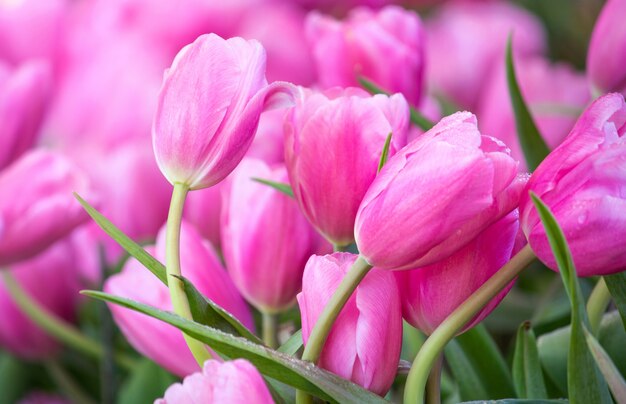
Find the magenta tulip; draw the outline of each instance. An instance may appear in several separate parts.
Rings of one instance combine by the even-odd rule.
[[[51,72],[48,64],[41,62],[29,62],[11,71],[10,67],[0,64],[0,170],[4,168],[30,148],[36,141],[38,137],[41,123],[44,117],[51,93]]]
[[[260,373],[251,363],[243,359],[238,359],[222,363],[216,360],[209,360],[205,362],[202,371],[190,375],[184,378],[183,382],[174,384],[167,389],[163,398],[156,400],[154,404],[183,404],[192,403],[215,404],[225,403],[234,404],[248,404],[253,403],[264,404],[275,403]]]
[[[478,131],[476,117],[468,112],[459,112],[443,119],[429,131],[409,144],[390,159],[373,182],[359,207],[355,228],[357,246],[362,256],[373,266],[386,269],[408,269],[428,265],[446,258],[467,244],[490,225],[513,210],[517,205],[526,177],[517,176],[517,162],[510,155],[505,145],[493,138],[483,135]]]
[[[277,109],[263,113],[260,118],[258,129],[255,138],[245,156],[260,159],[269,164],[284,163],[285,148],[284,145],[284,131],[283,129],[286,112],[284,109]]]
[[[347,302],[333,325],[318,362],[319,366],[350,380],[379,395],[384,395],[390,388],[396,374],[402,341],[402,329],[401,306],[398,290],[392,273],[374,268],[363,279]],[[297,296],[302,320],[302,334],[305,346],[313,327],[323,309],[358,256],[347,253],[336,253],[325,256],[312,256],[307,263],[304,273],[302,292]]]
[[[290,99],[293,86],[278,81],[268,86],[265,77],[265,51],[258,42],[235,38],[225,40],[214,34],[201,35],[197,40],[180,51],[171,66],[166,72],[158,101],[153,128],[153,143],[157,162],[162,172],[171,183],[182,183],[193,189],[208,187],[217,183],[227,176],[243,158],[253,139],[261,112],[266,109],[277,106]]]
[[[602,93],[613,91],[626,93],[626,72],[624,68],[626,61],[626,29],[623,23],[623,18],[626,14],[626,0],[607,0],[596,22],[591,39],[587,59],[587,73],[592,86],[595,92]]]
[[[193,227],[183,222],[181,234],[181,270],[199,291],[239,319],[248,328],[253,329],[251,313],[209,244],[201,238]],[[109,305],[115,320],[131,344],[140,352],[173,373],[182,376],[190,374],[198,369],[198,365],[188,348],[180,331],[174,327],[155,319],[116,305]],[[171,299],[167,286],[162,283],[136,260],[132,259],[125,264],[122,272],[111,277],[105,283],[104,290],[108,293],[129,298],[165,310],[172,311]],[[165,233],[164,228],[159,234],[156,248],[148,246],[148,251],[164,262],[165,246]]]
[[[341,22],[314,12],[309,15],[306,26],[307,36],[315,61],[320,85],[325,88],[336,86],[348,87],[358,85],[357,76],[364,76],[390,92],[401,92],[413,105],[419,105],[422,96],[424,61],[424,35],[421,22],[416,13],[396,6],[388,6],[377,12],[364,8],[354,9],[348,16],[345,21]]]
[[[307,93],[290,113],[285,124],[285,158],[291,184],[296,198],[304,214],[317,230],[335,245],[347,245],[354,241],[354,222],[359,204],[376,175],[381,153],[387,136],[392,133],[390,156],[406,144],[408,121],[408,106],[404,98],[398,94],[389,97],[382,95],[370,96],[362,90],[354,88],[342,90],[336,88],[323,93]]]
[[[444,319],[458,307],[509,260],[514,252],[515,244],[519,226],[517,211],[513,211],[486,229],[468,244],[446,259],[427,266],[411,270],[394,272],[402,301],[403,317],[412,325],[427,334],[431,334],[441,323]],[[460,332],[469,329],[480,322],[491,313],[512,287],[512,282],[480,311]]]
[[[235,171],[230,179],[230,187],[222,218],[222,244],[227,269],[239,290],[249,302],[265,313],[275,313],[286,309],[295,301],[296,295],[301,289],[302,275],[307,260],[312,254],[330,251],[330,247],[310,225],[299,209],[295,200],[266,185],[253,181],[254,176],[278,182],[288,182],[285,167],[271,168],[261,160],[245,159]]]
[[[88,220],[88,216],[71,193],[75,191],[92,202],[96,199],[91,195],[86,177],[73,165],[60,155],[39,150],[27,153],[0,173],[0,247],[0,266],[5,266],[35,256]]]
[[[626,260],[626,166],[626,106],[623,96],[613,93],[597,99],[582,115],[564,142],[549,155],[534,172],[527,185],[520,202],[520,221],[531,247],[540,260],[556,271],[557,265],[549,245],[545,231],[529,195],[530,190],[540,197],[551,209],[563,231],[572,253],[578,276],[604,275],[623,271]]]
[[[209,241],[213,247],[219,250],[221,249],[221,229],[220,220],[222,213],[222,200],[223,198],[222,191],[225,187],[225,183],[220,183],[212,187],[199,190],[188,194],[184,210],[184,219],[195,227],[203,238]]]

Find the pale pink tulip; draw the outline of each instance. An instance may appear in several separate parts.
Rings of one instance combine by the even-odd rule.
[[[212,187],[198,190],[189,194],[185,203],[184,216],[185,220],[196,228],[203,238],[207,239],[215,249],[221,249],[221,231],[220,220],[222,213],[222,191],[225,186],[222,182]]]
[[[400,94],[389,96],[382,95],[370,96],[364,91],[356,88],[341,89],[335,88],[322,93],[306,93],[287,118],[285,125],[285,157],[290,180],[295,196],[304,214],[317,230],[333,243],[339,245],[349,245],[354,239],[354,222],[359,204],[376,175],[380,158],[386,138],[392,132],[391,156],[406,144],[408,121],[408,104]]]
[[[408,269],[428,265],[446,258],[467,244],[490,225],[513,210],[517,205],[526,177],[517,175],[517,162],[510,155],[504,144],[493,138],[483,135],[478,131],[476,117],[468,112],[459,112],[442,119],[436,126],[409,144],[388,161],[371,185],[359,208],[355,226],[356,242],[362,255],[371,265],[386,269]]]
[[[366,275],[341,311],[329,334],[318,363],[321,367],[352,381],[377,394],[384,395],[390,388],[396,374],[402,341],[402,329],[401,306],[398,290],[392,273],[374,268]],[[302,321],[302,335],[305,346],[313,327],[323,309],[358,256],[347,253],[335,253],[327,256],[312,256],[307,263],[303,278],[303,287],[298,299]]]

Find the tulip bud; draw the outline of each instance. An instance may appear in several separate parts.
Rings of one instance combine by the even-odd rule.
[[[601,93],[613,91],[626,93],[626,72],[624,68],[626,61],[626,31],[623,27],[623,21],[626,14],[626,0],[607,0],[597,20],[592,34],[587,57],[587,73],[594,91]]]
[[[608,94],[595,101],[582,115],[564,142],[546,157],[530,178],[520,202],[520,222],[532,249],[539,259],[554,270],[558,268],[541,221],[529,195],[530,191],[534,192],[551,210],[562,229],[571,251],[578,276],[604,275],[622,271],[626,260],[626,177],[626,106],[623,96],[616,94]]]
[[[0,123],[0,170],[4,168],[30,148],[37,140],[41,123],[43,119],[51,93],[51,74],[48,64],[41,62],[29,62],[11,72],[7,66],[0,64]]]
[[[257,41],[247,41],[238,37],[225,40],[214,34],[207,34],[200,37],[180,51],[165,74],[158,101],[153,127],[153,144],[157,162],[162,172],[171,183],[183,183],[194,189],[212,186],[227,176],[243,158],[253,139],[261,112],[289,98],[293,86],[278,82],[268,86],[265,77],[265,51]]]
[[[412,325],[427,334],[431,334],[441,323],[446,318],[503,266],[508,262],[514,252],[519,225],[517,209],[489,227],[468,244],[446,259],[424,267],[405,271],[394,271],[402,302],[403,317]],[[461,333],[477,324],[490,314],[513,286],[513,281],[481,310],[460,332]]]
[[[398,290],[392,273],[374,268],[365,276],[343,308],[332,327],[320,356],[319,366],[350,380],[379,395],[384,395],[390,388],[396,374],[402,342],[402,330],[401,307]],[[297,297],[300,308],[302,323],[302,336],[305,345],[320,314],[343,278],[358,257],[348,253],[335,253],[327,256],[312,256],[307,263],[304,273],[302,291]]]
[[[0,173],[0,247],[0,266],[8,265],[34,256],[47,248],[59,239],[69,234],[74,228],[88,220],[87,215],[71,193],[76,192],[93,201],[88,193],[87,180],[78,169],[59,154],[38,150],[27,153]]]
[[[216,360],[209,360],[205,362],[201,373],[197,372],[185,377],[182,383],[175,383],[167,389],[163,398],[156,400],[154,404],[179,404],[192,403],[215,404],[221,403],[238,404],[247,404],[251,403],[266,404],[274,402],[270,393],[260,373],[251,363],[243,359],[239,359],[222,363]]]
[[[377,12],[364,8],[354,9],[343,22],[313,12],[308,16],[306,24],[306,33],[316,64],[320,86],[326,88],[337,86],[346,87],[358,85],[357,76],[364,76],[390,92],[400,92],[414,105],[419,105],[422,96],[424,61],[424,35],[421,21],[416,13],[396,6],[388,6]]]
[[[386,269],[408,269],[428,265],[446,258],[467,244],[491,224],[510,212],[517,206],[521,191],[525,183],[525,177],[517,176],[517,163],[509,154],[509,150],[498,140],[480,134],[475,116],[468,112],[459,112],[443,119],[433,128],[391,157],[368,189],[357,214],[355,229],[357,245],[361,254],[371,265]]]
[[[409,111],[405,99],[398,94],[389,97],[382,95],[370,96],[362,90],[351,88],[343,90],[336,88],[323,93],[307,93],[295,108],[291,110],[285,124],[285,158],[290,180],[296,199],[306,217],[327,240],[337,245],[347,245],[354,241],[354,222],[358,207],[369,186],[376,176],[380,158],[387,136],[392,132],[392,139],[389,155],[393,154],[406,144]]]
[[[300,211],[295,200],[268,186],[254,181],[251,177],[258,177],[279,182],[288,182],[285,168],[280,166],[272,169],[260,160],[245,159],[233,174],[230,190],[222,217],[222,243],[227,269],[238,288],[248,301],[260,310],[267,313],[279,312],[289,307],[294,301],[301,288],[302,275],[306,262],[311,255],[320,252],[328,252],[330,246],[317,234]]]
[[[252,317],[249,310],[209,244],[201,238],[193,227],[183,222],[181,232],[181,270],[200,292],[235,316],[248,328],[253,329]],[[192,373],[198,369],[198,365],[188,348],[181,332],[176,328],[161,321],[111,303],[109,306],[116,322],[131,344],[140,352],[173,373],[182,376]],[[108,293],[129,298],[155,307],[159,309],[171,311],[172,307],[170,295],[167,286],[162,283],[136,260],[130,258],[120,273],[108,278],[103,289]],[[163,262],[165,253],[165,232],[163,228],[159,235],[156,247],[147,247],[148,251]]]

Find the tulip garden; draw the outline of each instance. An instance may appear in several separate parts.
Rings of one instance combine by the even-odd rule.
[[[0,0],[0,403],[401,403],[626,403],[626,0],[405,0]]]

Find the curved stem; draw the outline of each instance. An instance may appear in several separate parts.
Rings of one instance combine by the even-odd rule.
[[[443,362],[443,355],[440,353],[434,364],[432,369],[428,377],[426,388],[426,404],[441,404],[441,396],[440,391],[441,381],[441,377]]]
[[[75,403],[82,404],[96,404],[96,401],[89,397],[81,388],[75,380],[56,362],[52,360],[44,361],[44,365],[51,377],[62,392]]]
[[[424,391],[431,368],[447,343],[492,299],[518,275],[536,257],[528,245],[521,250],[506,264],[488,280],[462,304],[443,321],[427,339],[416,356],[406,381],[404,396],[404,403],[417,403],[422,404],[424,400]]]
[[[278,348],[278,340],[277,336],[278,328],[278,314],[274,314],[270,313],[262,312],[262,332],[263,342],[269,347],[273,349]]]
[[[358,285],[372,267],[365,259],[359,256],[340,283],[321,313],[311,331],[302,356],[302,360],[309,361],[316,363],[320,355],[329,333],[336,319]],[[298,391],[296,397],[298,403],[309,402],[310,399],[306,393]]]
[[[168,215],[166,233],[166,268],[168,284],[174,312],[184,318],[193,321],[188,300],[184,290],[183,282],[178,278],[181,276],[180,259],[180,236],[183,210],[185,200],[190,187],[181,183],[175,183],[174,186]],[[200,342],[183,333],[183,335],[191,352],[201,368],[205,361],[212,358],[205,346]]]
[[[5,286],[7,291],[15,303],[26,316],[42,330],[62,343],[90,356],[100,359],[104,358],[104,351],[99,343],[85,336],[78,329],[50,313],[31,297],[21,286],[8,270],[3,270],[2,274]],[[135,365],[135,361],[130,358],[116,353],[114,357],[118,364],[128,370],[132,370]]]
[[[593,334],[597,334],[603,315],[607,308],[611,300],[611,296],[605,282],[604,278],[600,278],[594,288],[588,300],[586,308],[587,308],[588,315],[591,328]]]

